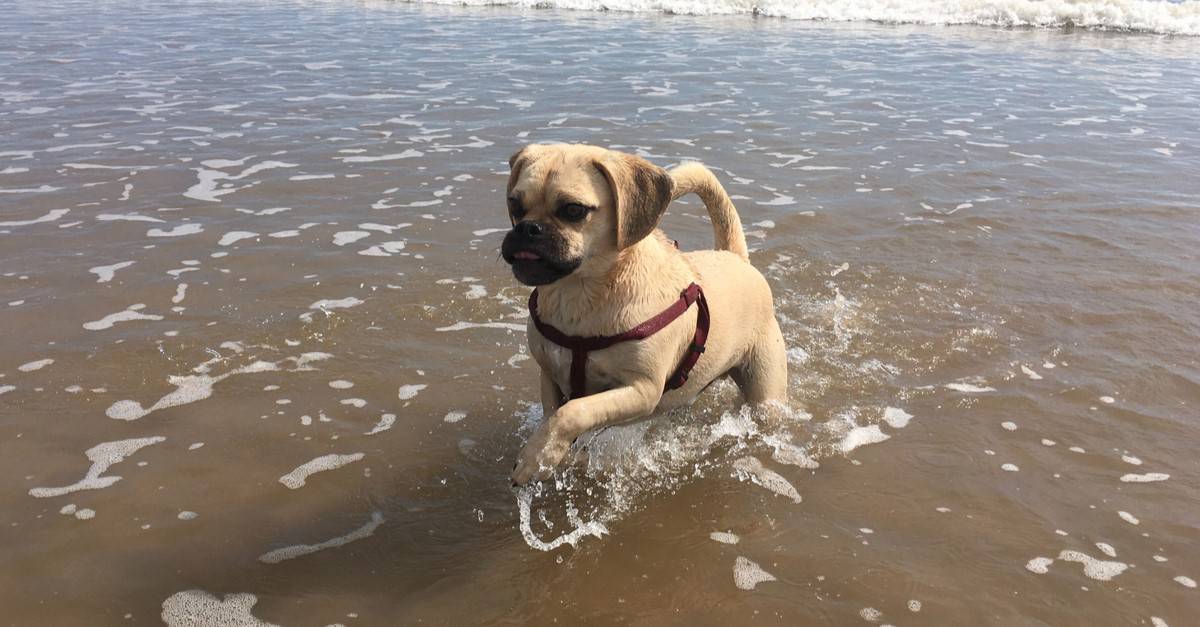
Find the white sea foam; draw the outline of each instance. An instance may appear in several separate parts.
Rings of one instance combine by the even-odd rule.
[[[166,437],[154,436],[102,443],[88,449],[85,454],[92,465],[82,479],[73,484],[61,487],[36,487],[29,490],[30,495],[39,498],[55,497],[81,490],[89,490],[106,488],[121,480],[121,476],[101,476],[108,468],[120,462],[142,448],[164,441]]]
[[[97,283],[104,283],[112,280],[116,271],[133,265],[136,261],[125,261],[105,266],[98,266],[90,268],[88,271],[98,276]]]
[[[1165,481],[1169,479],[1171,475],[1164,473],[1152,473],[1138,474],[1130,473],[1124,475],[1119,479],[1123,482],[1132,483],[1143,483]]]
[[[195,223],[188,223],[180,225],[168,230],[153,228],[148,230],[146,234],[149,237],[180,237],[200,233],[204,230],[202,225]]]
[[[346,163],[363,163],[387,161],[391,161],[419,157],[423,155],[421,151],[409,149],[399,153],[395,153],[376,156],[362,156],[334,157]]]
[[[373,512],[369,521],[362,526],[346,534],[315,544],[305,544],[289,546],[271,551],[260,556],[258,560],[265,563],[273,564],[318,552],[330,548],[336,548],[355,541],[370,537],[385,520],[381,512]]]
[[[232,376],[281,370],[280,363],[292,362],[296,370],[307,369],[309,363],[326,359],[333,356],[327,353],[310,352],[276,362],[258,360],[248,365],[233,369],[221,375],[209,375],[208,370],[209,361],[193,369],[193,374],[168,377],[169,383],[175,386],[176,390],[162,397],[148,408],[133,400],[123,400],[115,402],[105,411],[109,418],[129,421],[139,419],[155,411],[192,403],[209,398],[213,392],[213,385]]]
[[[54,363],[55,360],[50,358],[46,358],[26,363],[18,367],[18,370],[22,372],[31,372],[39,370]]]
[[[364,458],[364,453],[353,453],[344,455],[330,454],[316,458],[299,466],[285,475],[279,478],[279,482],[283,484],[290,489],[298,489],[304,486],[309,476],[316,473],[336,469]]]
[[[742,556],[738,556],[735,561],[733,572],[735,586],[742,590],[753,590],[758,584],[766,582],[777,581],[776,577],[763,569],[756,563]]]
[[[993,26],[1075,27],[1185,35],[1200,35],[1200,2],[1171,3],[1148,0],[936,0],[929,2],[886,0],[818,0],[811,2],[796,2],[792,0],[418,0],[430,4],[491,5],[587,10],[646,11],[701,15],[753,14],[806,20],[933,24],[973,24]]]
[[[160,223],[165,221],[151,216],[145,216],[137,213],[117,214],[102,213],[95,216],[96,221],[124,221],[143,222]]]
[[[725,544],[733,545],[738,543],[740,539],[738,535],[728,532],[711,532],[709,537],[713,540]]]
[[[249,187],[252,183],[239,187],[231,185],[225,187],[220,187],[222,181],[233,180],[239,180],[261,171],[269,169],[299,167],[295,164],[278,161],[265,161],[247,168],[235,175],[220,171],[220,169],[244,164],[250,157],[239,160],[212,159],[201,162],[204,167],[195,169],[199,181],[183,193],[185,197],[212,202],[221,202],[220,197]]]
[[[886,407],[883,414],[883,419],[887,424],[893,428],[905,428],[913,416],[902,409],[891,407]]]
[[[878,425],[856,426],[848,431],[840,442],[839,447],[842,452],[847,454],[856,449],[862,446],[878,443],[890,439],[890,436],[882,432]]]
[[[99,320],[87,322],[82,325],[86,330],[102,330],[111,328],[115,323],[139,320],[157,321],[163,319],[163,316],[154,314],[143,314],[138,312],[146,306],[140,303],[131,306],[123,311],[110,314]]]
[[[584,537],[590,536],[598,538],[609,533],[607,527],[601,522],[596,520],[585,522],[579,519],[574,510],[569,510],[569,518],[574,527],[571,531],[547,542],[542,540],[535,535],[531,526],[531,503],[535,487],[527,486],[518,491],[516,496],[519,510],[520,522],[520,530],[525,541],[532,548],[543,551],[551,551],[565,544],[569,544],[573,547]]]
[[[517,331],[526,331],[527,325],[523,324],[499,322],[475,323],[461,321],[454,324],[434,329],[439,332],[459,331],[468,329],[483,328],[488,328],[505,329]]]
[[[359,255],[380,257],[391,256],[402,251],[406,248],[406,242],[401,240],[380,243],[358,252]]]
[[[798,504],[802,502],[802,497],[791,483],[781,475],[767,468],[757,458],[746,456],[734,461],[733,466],[742,480],[748,480],[774,493],[789,499]]]
[[[396,414],[386,413],[381,416],[381,417],[378,423],[369,431],[364,433],[364,435],[373,435],[391,429],[395,422],[396,418]]]
[[[1026,564],[1026,569],[1037,574],[1047,574],[1049,567],[1055,561],[1051,558],[1043,557],[1035,557]]]
[[[218,242],[218,245],[223,246],[228,246],[244,239],[249,239],[257,237],[261,234],[248,231],[231,231],[223,235]]]
[[[320,311],[325,313],[328,317],[330,310],[351,308],[363,304],[365,301],[356,297],[351,296],[340,299],[324,299],[313,302],[309,307],[310,310]],[[312,322],[314,314],[310,311],[300,315],[299,318],[307,322]]]
[[[359,231],[341,231],[334,234],[333,244],[339,246],[344,246],[359,240],[370,236],[370,233],[366,231]]]
[[[398,396],[399,400],[409,400],[415,397],[420,391],[425,389],[428,386],[424,384],[409,384],[400,386],[398,390]]]
[[[991,392],[996,391],[995,388],[987,386],[960,382],[946,384],[942,387],[952,390],[967,393],[974,393]]]
[[[1129,566],[1123,562],[1098,560],[1078,551],[1064,550],[1059,554],[1058,559],[1064,561],[1082,563],[1084,570],[1084,574],[1090,578],[1101,581],[1108,581],[1124,572]]]
[[[203,590],[194,589],[176,593],[162,603],[161,619],[169,627],[278,627],[280,626],[262,621],[252,615],[251,610],[257,602],[257,596],[248,593],[226,594],[222,600]]]
[[[0,221],[0,227],[26,226],[40,223],[56,221],[68,213],[71,209],[56,209],[50,211],[46,214],[38,218],[27,220],[5,221]]]

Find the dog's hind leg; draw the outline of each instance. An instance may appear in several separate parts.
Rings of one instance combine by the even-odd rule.
[[[744,362],[731,372],[732,378],[739,387],[746,402],[756,404],[773,401],[783,403],[788,403],[787,391],[788,377],[787,368],[786,345],[773,315],[758,341],[752,346]]]

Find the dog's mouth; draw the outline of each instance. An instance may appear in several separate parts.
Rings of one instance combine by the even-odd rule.
[[[505,261],[511,265],[515,278],[524,285],[534,286],[550,284],[574,272],[581,265],[582,260],[564,259],[547,249],[549,243],[531,244],[511,235],[505,238],[501,253]]]

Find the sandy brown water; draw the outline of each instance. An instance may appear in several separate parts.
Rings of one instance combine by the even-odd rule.
[[[1200,466],[1197,462],[1200,322],[1200,41],[1090,32],[817,24],[787,21],[443,8],[372,2],[15,2],[0,24],[0,624],[24,625],[280,624],[994,625],[1193,625],[1200,614]],[[515,455],[539,417],[536,366],[524,351],[525,296],[500,259],[507,155],[528,141],[584,141],[638,153],[663,166],[699,158],[719,173],[743,215],[756,264],[770,279],[789,350],[795,419],[782,430],[765,432],[741,412],[732,385],[717,385],[692,409],[603,433],[585,442],[555,483],[517,493],[507,483]],[[710,246],[711,232],[695,199],[673,205],[662,226],[687,249]],[[741,559],[775,577],[747,591],[734,584]],[[293,471],[314,460],[335,467],[300,479]],[[790,483],[802,502],[770,491]]]

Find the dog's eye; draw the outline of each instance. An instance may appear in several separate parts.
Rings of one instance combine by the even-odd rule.
[[[590,209],[586,206],[575,203],[564,204],[556,213],[562,219],[573,222],[580,221],[586,216]]]
[[[520,200],[516,198],[508,198],[507,201],[509,211],[514,220],[518,221],[525,215],[526,211],[522,206]]]

